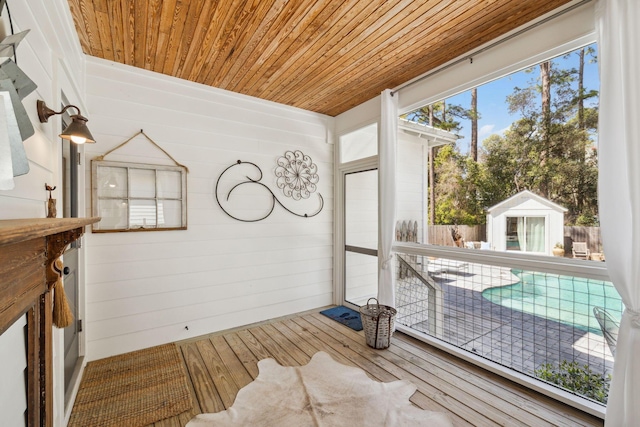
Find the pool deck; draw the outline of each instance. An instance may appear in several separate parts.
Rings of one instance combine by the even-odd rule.
[[[576,361],[581,365],[588,365],[593,372],[607,374],[611,373],[613,368],[613,358],[602,336],[557,321],[526,313],[496,304],[482,297],[482,291],[488,288],[512,284],[520,280],[507,268],[455,262],[448,266],[445,261],[439,260],[440,264],[426,269],[429,275],[442,290],[443,300],[442,339],[448,342],[508,367],[531,375],[544,363],[556,364],[563,360]],[[412,316],[406,316],[412,328],[424,332],[429,332],[429,322],[417,313]],[[403,308],[398,306],[400,317]]]

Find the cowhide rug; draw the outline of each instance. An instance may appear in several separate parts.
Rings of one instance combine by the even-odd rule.
[[[255,380],[240,390],[233,405],[225,411],[212,414],[200,414],[188,423],[186,427],[219,426],[270,426],[286,427],[317,426],[321,427],[340,426],[452,426],[447,414],[423,410],[411,404],[409,398],[418,388],[406,380],[383,383],[371,380],[363,370],[336,362],[327,353],[317,352],[306,366],[296,367],[282,367],[272,359],[258,361],[259,375]]]

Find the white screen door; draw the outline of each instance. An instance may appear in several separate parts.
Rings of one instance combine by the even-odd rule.
[[[345,301],[359,306],[365,304],[368,298],[376,296],[378,283],[378,260],[377,256],[378,240],[378,173],[377,169],[346,173],[344,179],[345,214]]]

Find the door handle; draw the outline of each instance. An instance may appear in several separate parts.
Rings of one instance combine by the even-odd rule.
[[[70,268],[68,267],[64,267],[63,269],[63,273],[65,276],[69,274],[70,272]]]

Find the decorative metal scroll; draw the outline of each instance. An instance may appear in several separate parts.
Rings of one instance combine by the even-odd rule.
[[[278,188],[282,189],[285,196],[291,197],[295,200],[306,199],[317,189],[316,185],[319,180],[317,172],[317,166],[313,163],[311,158],[297,149],[295,152],[287,151],[284,156],[279,158],[277,161],[278,166],[275,170],[275,174],[277,178],[276,183]]]
[[[318,195],[320,203],[320,207],[313,213],[296,213],[282,204],[270,188],[260,181],[263,177],[262,170],[254,163],[239,160],[225,169],[220,175],[216,183],[215,192],[216,201],[222,210],[230,217],[236,220],[244,222],[256,222],[266,219],[274,211],[276,204],[280,205],[283,209],[292,214],[299,217],[310,218],[319,214],[322,210],[324,206],[324,200],[319,192]],[[229,170],[240,165],[250,165],[258,172],[259,176],[255,179],[245,175],[246,180],[234,185],[227,194],[225,200],[228,202],[232,194],[238,187],[246,185],[258,185],[266,189],[271,195],[272,203],[267,214],[258,218],[252,219],[245,219],[239,218],[233,215],[223,207],[218,192],[219,185],[222,178]],[[315,192],[315,182],[313,186],[313,191],[309,190],[306,177],[305,180],[299,180],[300,183],[305,182],[303,190],[301,185],[292,182],[293,186],[286,184],[291,190],[291,195],[296,200],[302,198],[308,198],[312,192]],[[293,192],[299,192],[300,196],[296,199]],[[286,166],[279,163],[278,168]],[[315,167],[309,158],[308,162]],[[314,178],[316,183],[318,180]],[[306,160],[300,159],[304,162]],[[298,188],[296,191],[296,185]]]

